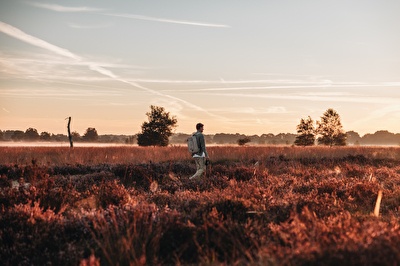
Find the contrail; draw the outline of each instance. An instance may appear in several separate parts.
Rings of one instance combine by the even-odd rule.
[[[179,20],[168,19],[152,17],[140,15],[128,14],[119,14],[103,13],[103,15],[110,16],[126,18],[150,21],[168,23],[179,24],[195,26],[209,27],[226,28],[230,28],[230,26],[221,24],[216,24],[200,22],[187,21]]]
[[[388,104],[397,103],[398,99],[394,98],[384,97],[361,97],[356,95],[352,96],[346,96],[342,97],[338,96],[329,96],[324,97],[320,95],[309,95],[299,94],[295,95],[273,94],[256,94],[234,93],[215,93],[214,96],[232,97],[241,98],[255,98],[259,99],[264,98],[269,99],[292,100],[310,101],[323,102],[341,102],[360,103],[383,104]]]
[[[17,28],[14,27],[1,21],[0,22],[0,31],[10,36],[25,42],[33,45],[53,52],[66,57],[79,61],[83,59],[78,56],[65,49],[58,47],[40,39],[25,33]]]
[[[225,119],[224,117],[217,116],[202,108],[189,102],[179,98],[159,92],[143,86],[135,82],[128,81],[124,79],[120,78],[111,71],[102,67],[97,64],[93,62],[89,62],[85,61],[82,57],[78,56],[71,52],[66,49],[56,46],[38,38],[30,35],[22,31],[21,30],[1,21],[0,22],[0,31],[10,36],[30,44],[47,50],[74,60],[86,66],[90,69],[103,75],[109,77],[114,80],[125,83],[150,93],[159,96],[161,96],[176,100],[196,110],[206,113],[211,116],[216,118]]]
[[[29,4],[33,6],[34,6],[50,10],[58,12],[87,12],[100,11],[104,11],[104,9],[95,8],[87,7],[68,7],[55,4],[35,3],[27,3]]]
[[[165,23],[181,24],[185,25],[196,26],[206,27],[223,28],[230,28],[230,26],[222,24],[218,24],[201,22],[189,21],[170,19],[153,17],[141,15],[129,14],[102,13],[96,13],[100,15],[127,18],[141,20],[151,21]],[[58,12],[97,12],[106,11],[103,9],[87,7],[68,7],[55,4],[51,4],[39,3],[33,2],[35,3],[28,3],[30,5]]]

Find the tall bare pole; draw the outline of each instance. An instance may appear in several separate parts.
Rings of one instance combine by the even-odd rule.
[[[69,117],[65,119],[68,119],[68,127],[67,125],[68,131],[68,136],[70,144],[70,148],[73,148],[73,144],[72,137],[70,129],[71,117]]]

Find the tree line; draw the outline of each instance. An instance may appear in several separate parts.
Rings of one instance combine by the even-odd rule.
[[[0,140],[3,141],[7,140],[16,141],[65,141],[66,135],[60,134],[52,134],[48,132],[43,132],[39,133],[35,128],[29,128],[25,131],[18,130],[14,130],[0,131]],[[78,132],[73,132],[71,133],[74,140],[77,141],[93,142],[98,141],[99,136],[95,128],[88,128],[85,133],[81,137]]]
[[[331,146],[343,146],[349,144],[359,145],[363,142],[361,137],[356,132],[352,131],[348,133],[344,132],[339,114],[333,109],[329,108],[324,112],[319,121],[314,125],[314,121],[309,115],[307,119],[302,118],[296,128],[298,134],[292,135],[278,134],[281,140],[277,139],[272,135],[273,141],[266,143],[265,140],[269,139],[270,135],[252,136],[225,134],[225,138],[220,138],[220,135],[216,134],[211,138],[206,139],[207,142],[223,144],[226,139],[231,139],[230,144],[234,140],[239,145],[244,145],[256,139],[258,144],[292,144],[300,146],[322,145]],[[162,107],[150,106],[151,111],[147,113],[148,121],[142,124],[142,132],[137,135],[137,143],[141,146],[168,146],[172,132],[177,123],[176,117],[172,116]],[[396,134],[398,138],[392,143],[381,143],[384,144],[400,145],[400,135]],[[188,136],[183,136],[182,142],[183,144]],[[378,135],[385,135],[384,132],[378,131]],[[372,143],[380,145],[379,140],[378,143]],[[368,134],[366,138],[370,138]],[[355,142],[348,142],[350,140]]]
[[[320,121],[314,121],[309,115],[307,119],[302,118],[296,128],[297,134],[286,133],[272,134],[252,135],[219,133],[215,134],[205,134],[206,142],[212,144],[234,144],[243,145],[250,143],[255,145],[259,144],[274,145],[294,145],[307,146],[319,144],[319,145],[338,146],[349,144],[352,145],[400,145],[400,134],[395,134],[384,130],[378,131],[372,134],[366,134],[361,137],[357,132],[353,131],[344,132],[340,120],[339,114],[334,109],[328,109],[321,117]],[[168,112],[162,107],[154,106],[150,106],[150,112],[146,113],[148,120],[142,123],[141,132],[133,135],[99,135],[96,129],[92,127],[87,128],[85,132],[82,136],[76,131],[71,133],[74,142],[124,143],[127,144],[137,144],[141,146],[166,146],[170,144],[184,144],[190,135],[182,133],[173,133],[173,129],[177,126],[177,119]],[[68,136],[63,134],[53,134],[46,132],[39,133],[35,128],[29,128],[25,131],[17,130],[8,130],[4,131],[0,130],[0,141],[51,141],[68,142]]]

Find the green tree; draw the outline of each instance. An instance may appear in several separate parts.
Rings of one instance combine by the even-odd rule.
[[[97,141],[98,139],[98,134],[96,129],[94,128],[88,128],[82,138],[83,138],[84,141],[93,142]]]
[[[0,130],[0,141],[3,141],[4,139],[4,132]]]
[[[71,133],[71,134],[73,141],[80,141],[82,139],[79,133],[75,131]]]
[[[355,145],[360,145],[361,140],[362,140],[361,136],[357,132],[353,131],[349,131],[347,132],[346,133],[347,139],[347,143],[351,144],[351,143]]]
[[[339,114],[331,108],[325,112],[321,118],[321,121],[317,121],[317,132],[319,135],[318,139],[318,144],[333,146],[346,146],[346,135],[343,130]]]
[[[14,141],[21,141],[24,137],[25,136],[23,131],[19,130],[15,130],[15,132],[14,130],[11,136],[11,139]]]
[[[238,145],[241,146],[245,145],[247,143],[251,142],[251,139],[247,137],[243,138],[241,138],[237,140]]]
[[[35,141],[39,140],[40,137],[36,129],[32,128],[28,128],[25,132],[24,137],[25,140],[31,141]]]
[[[165,111],[164,107],[161,107],[150,105],[151,111],[145,114],[148,116],[148,122],[143,122],[142,127],[142,132],[137,134],[137,142],[139,146],[167,146],[169,143],[169,138],[172,134],[172,130],[176,127],[177,120],[174,116],[170,117],[170,113]]]
[[[51,134],[47,132],[41,132],[40,135],[40,140],[48,141],[51,140]]]
[[[300,124],[297,125],[297,132],[298,134],[295,139],[294,144],[298,146],[310,146],[314,145],[315,141],[315,133],[314,122],[310,116],[309,115],[307,119],[303,119],[303,118],[300,120]]]
[[[128,144],[134,144],[137,140],[137,136],[135,135],[131,136],[129,136],[125,139],[125,143]]]

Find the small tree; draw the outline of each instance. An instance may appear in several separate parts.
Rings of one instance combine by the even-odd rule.
[[[28,128],[25,132],[24,137],[25,140],[31,141],[35,141],[39,140],[40,137],[36,129],[32,128]]]
[[[25,135],[23,131],[19,130],[16,130],[12,133],[11,138],[14,141],[19,141],[23,140],[23,139]]]
[[[40,135],[40,140],[47,141],[51,140],[51,134],[47,132],[41,132]]]
[[[296,137],[294,144],[298,146],[310,146],[314,145],[315,141],[315,133],[314,122],[310,116],[308,116],[306,120],[302,118],[299,125],[297,125],[297,131],[298,135]]]
[[[243,138],[241,138],[237,140],[238,145],[241,146],[245,145],[247,143],[251,142],[251,139],[247,137]]]
[[[360,142],[362,139],[358,132],[352,131],[348,131],[347,133],[346,131],[347,143],[351,143],[355,145],[360,145]]]
[[[83,139],[84,141],[93,142],[98,140],[98,134],[96,129],[94,128],[88,128],[83,136]]]
[[[80,135],[77,131],[73,131],[71,134],[73,142],[74,141],[80,141],[82,139]]]
[[[165,111],[164,107],[161,107],[150,105],[151,111],[145,114],[148,116],[148,122],[143,122],[142,127],[142,132],[137,134],[137,142],[139,146],[167,146],[169,143],[169,138],[172,134],[172,130],[176,127],[177,120],[174,116],[170,118],[170,113]]]
[[[343,130],[339,114],[331,108],[325,112],[321,118],[321,121],[317,121],[317,133],[321,136],[317,139],[319,144],[333,146],[342,146],[346,145],[346,135]]]
[[[137,136],[135,135],[131,136],[129,136],[125,139],[125,143],[128,144],[134,144],[137,140]]]

